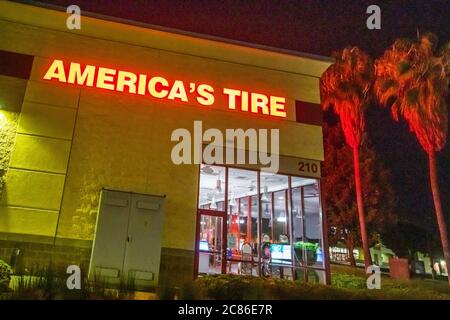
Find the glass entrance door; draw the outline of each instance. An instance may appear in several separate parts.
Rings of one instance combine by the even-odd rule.
[[[206,210],[199,209],[198,213],[197,226],[197,275],[218,274],[225,273],[226,266],[225,262],[226,254],[226,227],[225,212]]]

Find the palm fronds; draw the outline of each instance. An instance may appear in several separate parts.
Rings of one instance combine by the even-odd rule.
[[[358,147],[361,142],[361,138],[365,128],[364,111],[367,106],[370,99],[371,88],[374,80],[374,75],[372,61],[368,55],[356,47],[346,47],[342,52],[335,54],[336,62],[328,68],[322,76],[320,81],[322,105],[325,111],[333,106],[335,112],[339,115],[346,141],[351,147]]]
[[[430,33],[424,35],[416,42],[402,39],[396,40],[392,46],[387,49],[382,57],[376,60],[375,67],[376,80],[374,86],[374,92],[380,103],[391,107],[392,118],[397,121],[402,118],[408,123],[410,129],[416,136],[421,145],[427,153],[439,151],[444,147],[447,138],[448,114],[446,102],[450,72],[450,46],[446,45],[437,54],[437,37]]]

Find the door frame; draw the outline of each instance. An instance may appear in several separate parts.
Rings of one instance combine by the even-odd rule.
[[[218,211],[207,209],[197,209],[196,228],[195,244],[194,263],[194,279],[198,278],[199,256],[200,251],[199,249],[200,233],[199,235],[200,229],[200,221],[201,215],[207,215],[222,218],[222,242],[221,255],[222,257],[221,274],[226,274],[227,259],[226,261],[227,255],[227,215],[226,211]]]

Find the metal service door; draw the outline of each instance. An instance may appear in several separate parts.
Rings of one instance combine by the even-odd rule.
[[[99,212],[98,216],[94,241],[91,256],[89,271],[89,280],[101,282],[106,282],[111,285],[119,285],[121,281],[123,265],[126,247],[127,230],[130,208],[131,194],[115,191],[103,190],[101,194]]]
[[[124,275],[128,282],[138,289],[158,284],[158,280],[161,250],[162,226],[162,217],[164,202],[164,197],[136,194],[132,194],[132,198],[125,255],[123,271]]]
[[[120,284],[137,289],[145,289],[157,285],[158,281],[161,249],[162,222],[164,209],[164,197],[107,190],[102,190],[100,201],[100,208],[97,221],[96,231],[89,270],[89,279],[107,283],[108,285],[115,286]]]

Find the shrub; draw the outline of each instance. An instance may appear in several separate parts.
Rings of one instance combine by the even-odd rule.
[[[358,289],[366,289],[367,287],[366,281],[364,278],[357,276],[349,274],[347,274],[333,273],[331,278],[332,280],[332,286],[337,288]]]
[[[188,281],[181,286],[179,299],[184,300],[196,300],[201,299],[203,298],[202,293],[198,289],[194,281]]]
[[[91,289],[88,287],[87,279],[82,277],[81,282],[81,290],[71,290],[67,288],[67,278],[66,274],[50,266],[32,268],[30,273],[25,275],[15,276],[11,284],[12,291],[9,296],[4,298],[19,300],[80,300],[89,298]]]
[[[178,291],[176,287],[173,287],[165,285],[161,285],[157,287],[156,294],[159,300],[174,300],[175,297]]]
[[[0,260],[0,291],[4,291],[8,290],[11,278],[12,269],[11,268],[7,263],[2,260]]]
[[[82,290],[68,290],[66,283],[66,278],[56,277],[52,271],[49,270],[38,275],[22,275],[17,277],[13,293],[11,297],[13,299],[28,300],[59,300],[64,299],[71,300],[73,299],[78,300],[86,298],[87,292],[83,290],[84,286],[82,284]]]
[[[196,280],[196,287],[198,291],[207,298],[217,300],[222,300],[226,299],[235,300],[254,299],[258,299],[262,292],[264,279],[250,276],[222,275],[218,275],[216,276],[207,276],[201,277]]]
[[[263,299],[272,300],[299,300],[322,299],[346,299],[354,294],[351,292],[342,290],[323,285],[306,283],[303,282],[279,279],[254,277],[250,276],[228,275],[220,275],[216,276],[207,276],[196,279],[194,285],[197,296],[188,298],[200,299],[229,300],[259,300]]]
[[[279,279],[232,275],[203,276],[197,279],[191,284],[186,286],[186,295],[181,295],[181,299],[246,300],[250,299],[283,300],[354,300],[367,299],[371,300],[426,299],[450,299],[450,291],[444,288],[445,283],[437,290],[433,290],[436,283],[422,281],[409,283],[395,282],[389,279],[383,279],[381,290],[367,290],[366,285],[366,279],[352,274],[332,274],[333,284],[332,286]]]

